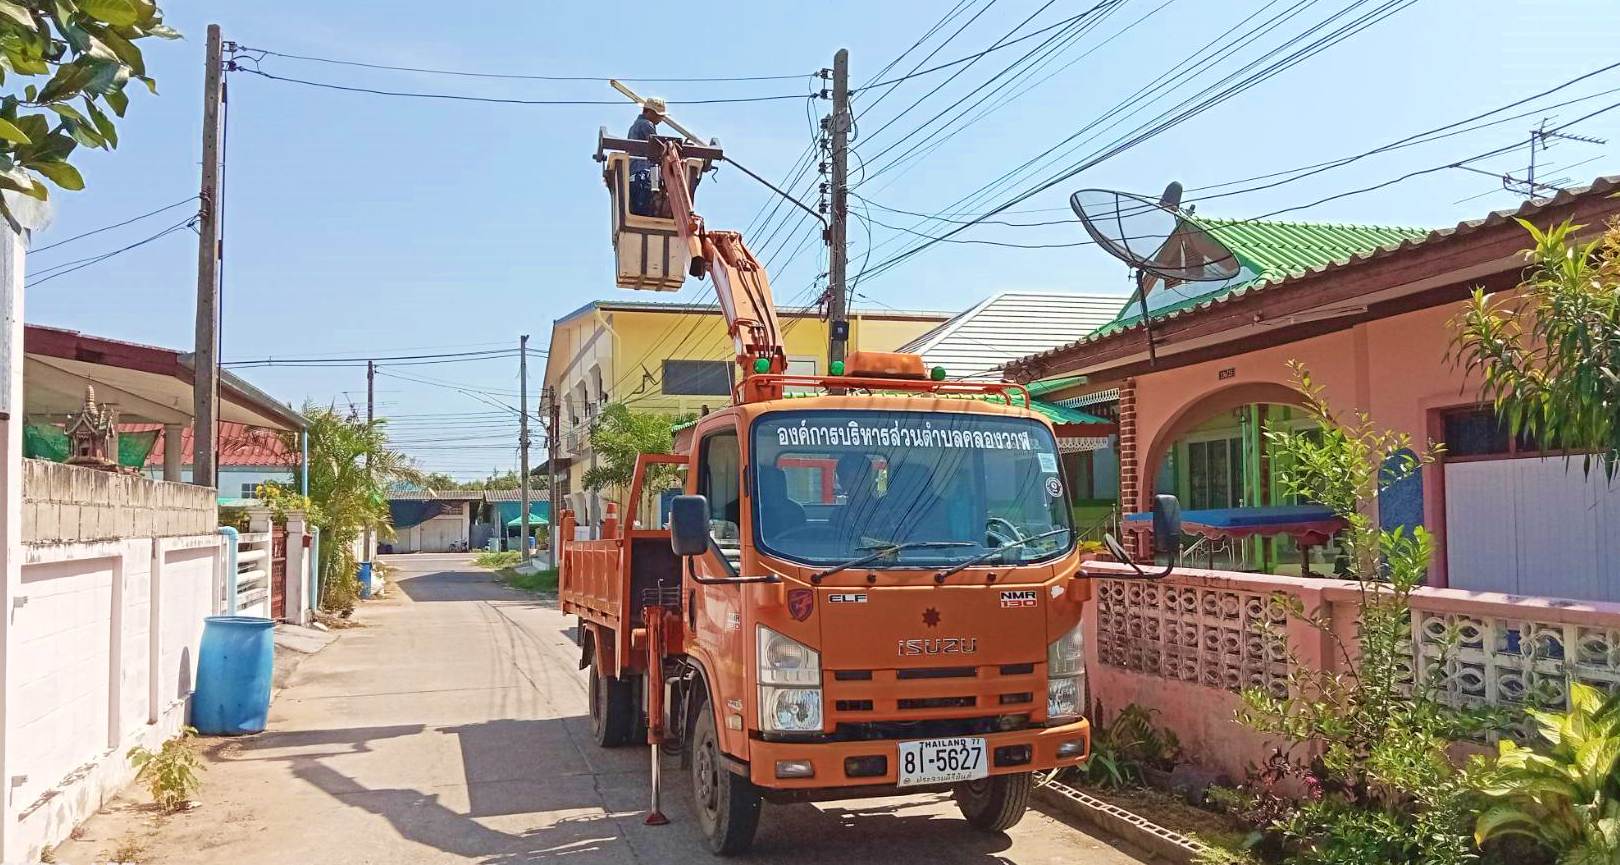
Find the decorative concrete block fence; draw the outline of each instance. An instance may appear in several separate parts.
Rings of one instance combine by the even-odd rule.
[[[1290,616],[1278,592],[1297,598],[1305,611],[1332,622],[1334,631],[1352,644],[1361,589],[1355,582],[1185,569],[1162,581],[1107,579],[1107,575],[1132,573],[1123,565],[1093,561],[1083,566],[1094,579],[1094,600],[1086,610],[1088,680],[1092,703],[1104,724],[1131,702],[1156,711],[1158,723],[1177,733],[1187,759],[1242,780],[1248,766],[1260,764],[1281,743],[1233,721],[1243,688],[1254,686],[1285,694],[1292,662],[1332,671],[1346,664],[1331,639],[1309,623]],[[1424,588],[1412,594],[1414,675],[1439,677],[1428,681],[1455,704],[1564,708],[1570,679],[1613,691],[1620,687],[1620,604]]]

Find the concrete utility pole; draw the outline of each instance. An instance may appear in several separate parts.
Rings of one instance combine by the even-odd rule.
[[[847,171],[849,116],[848,49],[840,49],[834,57],[832,108],[830,123],[832,175],[829,238],[829,289],[828,312],[830,336],[829,349],[829,373],[831,363],[843,361],[846,355],[848,336],[846,285],[847,251]]]
[[[219,304],[219,124],[222,99],[222,43],[220,27],[211,23],[207,29],[203,115],[203,127],[194,365],[194,452],[192,483],[212,487],[217,485],[216,465],[219,376],[218,354]]]
[[[527,395],[527,345],[529,336],[525,334],[520,336],[520,432],[519,439],[520,461],[520,499],[522,560],[527,561],[530,557],[530,488],[529,465],[529,421]]]
[[[548,534],[553,568],[558,564],[557,555],[559,544],[556,532],[560,517],[560,504],[556,479],[556,468],[559,445],[560,408],[554,388],[548,385],[543,390],[543,403],[546,414],[547,444],[547,477],[549,508],[549,516]]]
[[[374,400],[375,361],[367,360],[367,413],[366,417],[368,432],[374,421],[375,398]],[[368,524],[364,534],[362,555],[364,561],[371,561],[374,538],[373,528]],[[371,454],[369,449],[366,454],[365,465],[368,481],[372,478]]]

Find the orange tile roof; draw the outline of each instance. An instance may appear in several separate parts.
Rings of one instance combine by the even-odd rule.
[[[237,423],[221,423],[219,429],[219,466],[224,467],[297,467],[300,455],[274,431],[256,428]],[[192,465],[194,453],[193,428],[184,425],[181,432],[182,452],[182,465]],[[161,467],[164,463],[164,438],[160,433],[146,460],[147,467]],[[142,432],[163,429],[161,424],[142,423],[118,424],[119,432]]]

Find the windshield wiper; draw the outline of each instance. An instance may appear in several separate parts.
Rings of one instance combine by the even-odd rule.
[[[943,583],[948,577],[968,568],[986,561],[1009,550],[1014,549],[1035,541],[1071,531],[1069,528],[1059,528],[1040,534],[1026,537],[1006,543],[965,560],[947,569],[942,570],[935,575],[936,583]]]
[[[811,575],[810,579],[813,584],[818,584],[823,578],[846,569],[863,565],[904,550],[961,547],[970,547],[976,545],[970,542],[930,541],[911,542],[865,545],[859,548],[875,550],[874,552],[828,568]]]

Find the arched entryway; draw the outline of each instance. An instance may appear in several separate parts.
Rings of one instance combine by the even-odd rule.
[[[1267,518],[1284,518],[1268,512],[1309,503],[1297,501],[1279,484],[1266,433],[1284,430],[1314,430],[1317,421],[1303,410],[1304,396],[1295,388],[1275,382],[1252,382],[1227,386],[1189,400],[1154,430],[1142,430],[1142,438],[1150,443],[1139,466],[1142,476],[1139,510],[1149,509],[1152,495],[1165,492],[1179,497],[1184,511],[1241,522],[1266,512]],[[1199,537],[1192,547],[1190,564],[1227,569],[1276,573],[1331,572],[1338,552],[1329,544],[1305,546],[1286,534],[1269,538],[1243,536],[1247,530],[1231,530],[1231,536]]]

